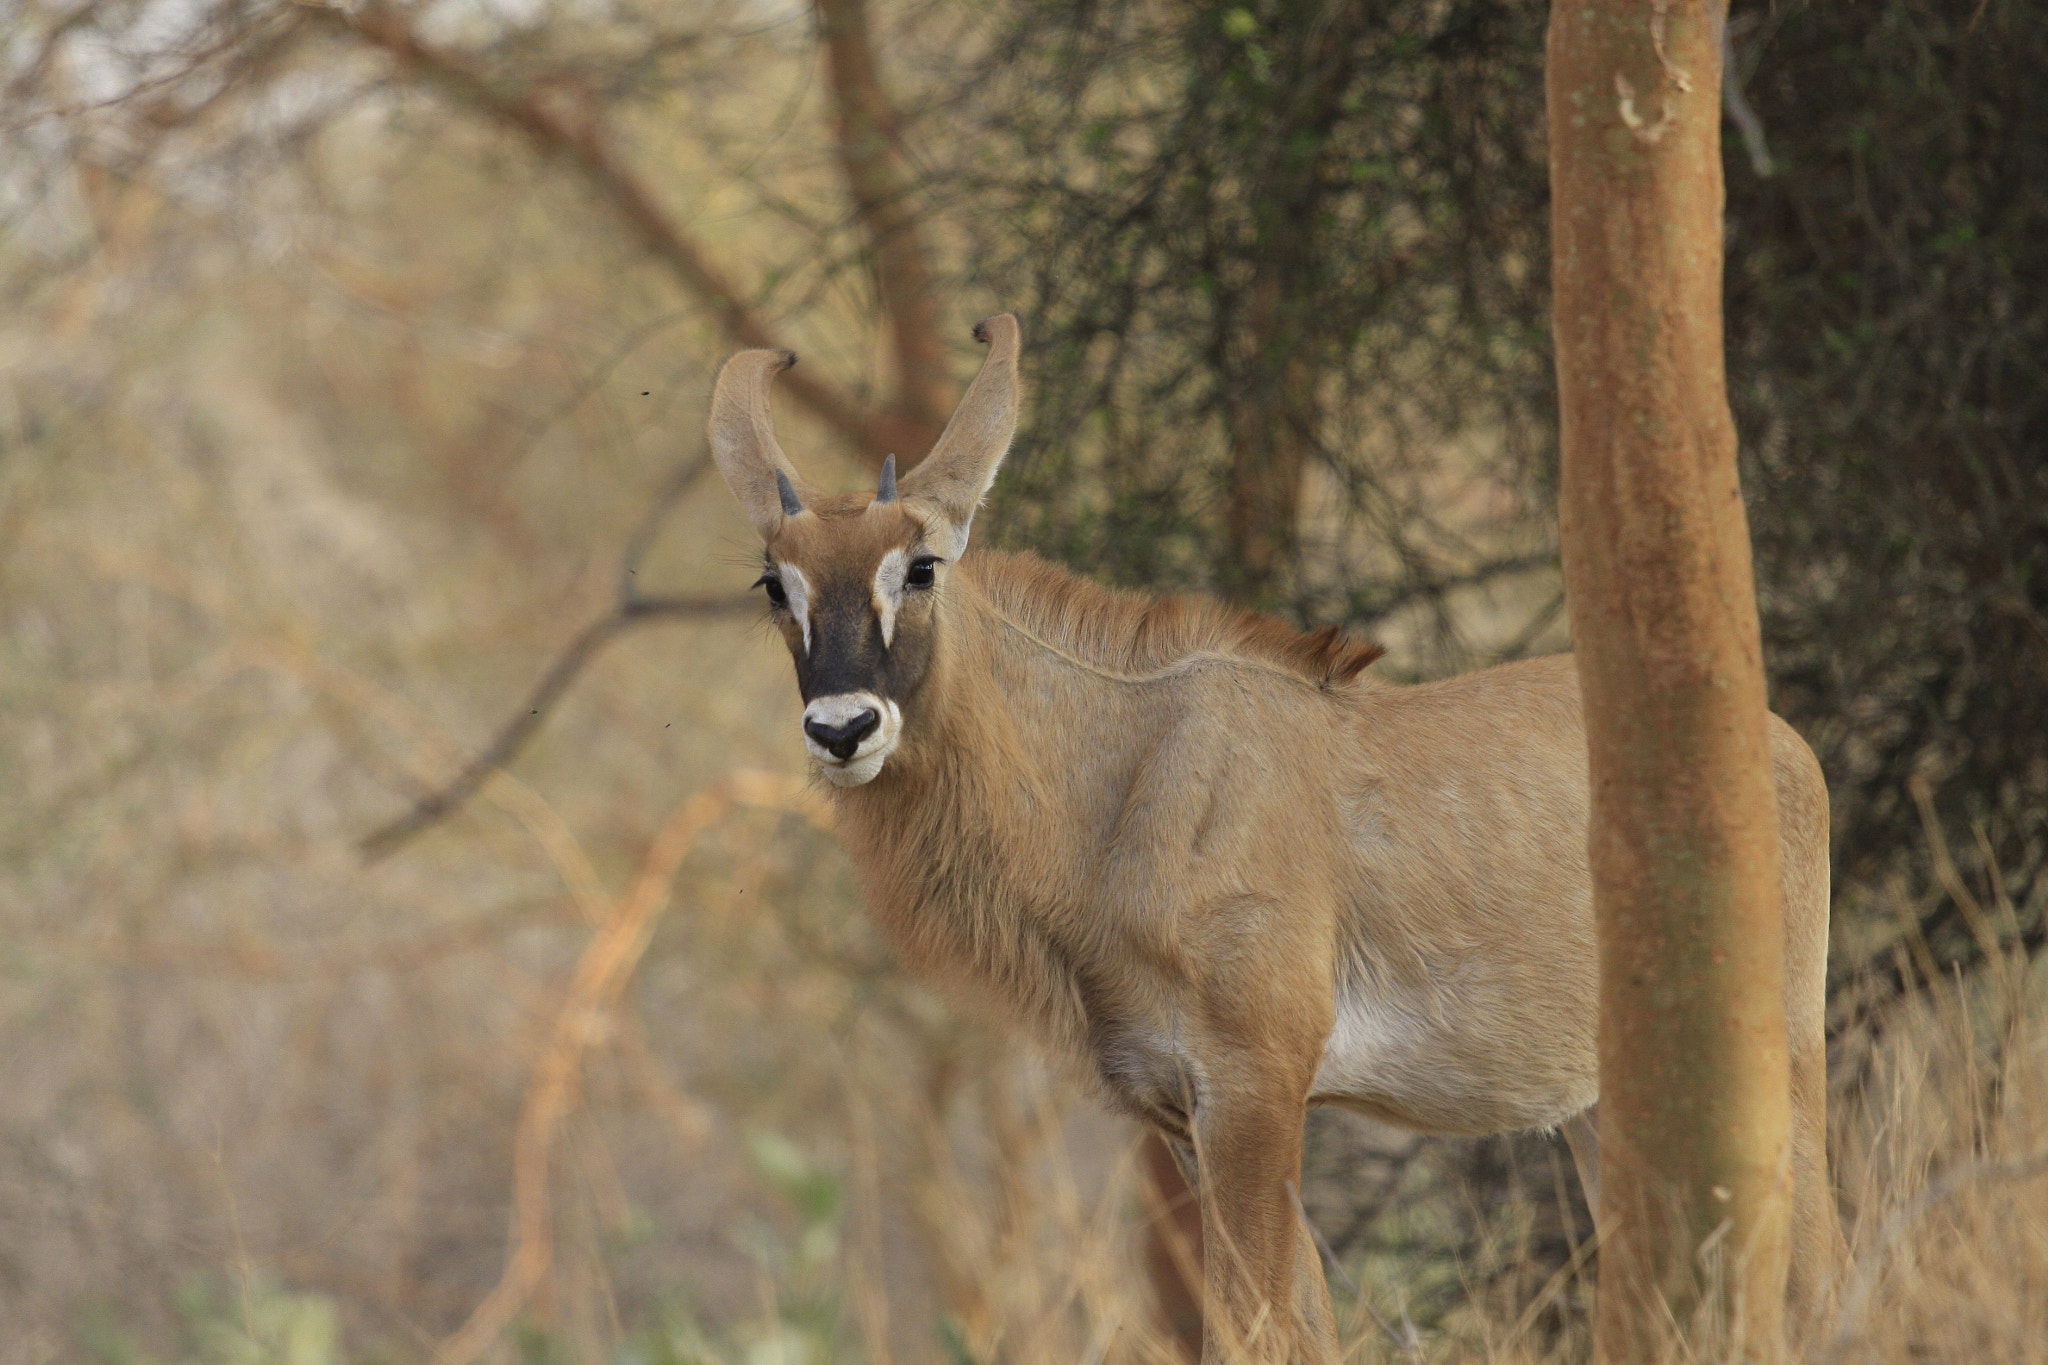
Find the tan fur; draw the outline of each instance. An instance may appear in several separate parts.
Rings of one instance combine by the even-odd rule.
[[[1586,753],[1576,676],[1569,657],[1533,660],[1420,686],[1391,686],[1360,672],[1378,651],[1328,630],[1307,635],[1209,600],[1109,591],[1028,556],[970,553],[901,610],[897,645],[928,660],[902,704],[902,737],[873,780],[833,791],[870,910],[912,964],[993,1003],[1095,1076],[1109,1101],[1161,1129],[1195,1175],[1203,1213],[1211,1358],[1325,1362],[1338,1354],[1326,1287],[1296,1199],[1303,1113],[1310,1103],[1338,1103],[1427,1132],[1481,1133],[1564,1124],[1596,1099],[1596,959],[1588,866]],[[1821,1016],[1828,906],[1826,792],[1809,750],[1775,717],[1771,729],[1781,808],[1795,1109],[1795,1297],[1813,1302],[1840,1240],[1826,1177]],[[917,501],[912,471],[901,505],[824,498],[768,535],[768,553],[819,583],[866,583],[885,552],[942,542],[973,513]]]
[[[977,555],[978,575],[1017,625],[1104,669],[1136,674],[1153,671],[1197,654],[1212,653],[1271,662],[1323,687],[1348,682],[1385,652],[1379,645],[1356,640],[1332,625],[1306,634],[1273,617],[1233,607],[1209,597],[1186,595],[1166,597],[1107,588],[1079,578],[1031,555]]]

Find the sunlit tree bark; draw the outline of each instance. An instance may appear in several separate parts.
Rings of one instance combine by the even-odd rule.
[[[1575,0],[1552,7],[1547,82],[1553,209],[1554,322],[1561,403],[1563,561],[1588,728],[1593,795],[1591,851],[1601,946],[1601,1290],[1597,1328],[1599,1357],[1613,1363],[1666,1360],[1684,1335],[1698,1348],[1766,1359],[1779,1349],[1788,1240],[1788,1093],[1777,828],[1751,561],[1723,369],[1719,0]]]

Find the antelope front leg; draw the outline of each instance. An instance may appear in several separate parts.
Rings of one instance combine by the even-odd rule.
[[[1305,1096],[1291,1086],[1222,1084],[1200,1097],[1194,1119],[1198,1195],[1203,1219],[1205,1292],[1203,1365],[1325,1365],[1335,1359],[1334,1325],[1320,1264],[1298,1202]]]

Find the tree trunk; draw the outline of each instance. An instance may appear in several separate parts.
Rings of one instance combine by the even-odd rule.
[[[1232,600],[1268,611],[1279,605],[1294,566],[1304,474],[1315,452],[1323,414],[1317,384],[1330,357],[1345,344],[1321,319],[1326,269],[1321,258],[1338,143],[1331,131],[1342,119],[1360,58],[1359,35],[1366,22],[1363,10],[1311,1],[1284,5],[1273,20],[1280,73],[1274,81],[1270,119],[1256,136],[1262,159],[1245,191],[1255,232],[1248,280],[1218,318],[1225,331],[1217,353],[1229,390],[1223,413],[1230,453],[1224,508],[1229,554],[1217,584]]]
[[[1230,551],[1219,582],[1232,599],[1252,607],[1270,609],[1294,557],[1303,476],[1318,420],[1314,368],[1302,335],[1309,307],[1271,274],[1253,284],[1245,313],[1243,347],[1247,355],[1226,413],[1231,457],[1224,510]],[[1275,246],[1282,268],[1303,266],[1307,253]]]
[[[1668,1359],[1683,1339],[1699,1351],[1767,1359],[1780,1351],[1789,1218],[1789,1106],[1776,810],[1749,545],[1725,386],[1721,306],[1723,190],[1719,146],[1721,0],[1577,0],[1552,7],[1547,88],[1553,206],[1554,327],[1561,402],[1563,559],[1591,755],[1593,888],[1600,940],[1601,1246],[1598,1357],[1615,1365]]]
[[[865,0],[817,0],[816,12],[836,114],[836,150],[856,217],[863,228],[879,302],[889,333],[895,363],[893,417],[903,428],[901,456],[907,463],[921,459],[940,434],[957,398],[937,299],[923,245],[919,210],[912,197],[913,177],[897,145],[896,113],[880,76]],[[894,450],[861,452],[877,463]]]

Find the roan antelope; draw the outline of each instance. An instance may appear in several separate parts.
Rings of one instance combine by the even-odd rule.
[[[1337,1355],[1329,1293],[1296,1196],[1306,1106],[1333,1102],[1421,1132],[1476,1134],[1564,1126],[1590,1178],[1588,1111],[1596,1099],[1596,958],[1587,851],[1587,763],[1576,674],[1569,656],[1521,662],[1424,685],[1390,686],[1361,672],[1380,652],[1328,629],[1309,634],[1208,599],[1111,592],[1027,555],[967,552],[971,523],[1014,434],[1018,409],[1018,323],[1004,314],[975,329],[990,354],[930,455],[898,481],[892,456],[873,495],[826,495],[806,485],[778,447],[769,416],[769,381],[796,358],[780,350],[741,352],[719,374],[709,424],[714,458],[766,544],[762,586],[796,665],[806,746],[831,794],[870,909],[912,966],[995,997],[1051,1047],[1086,1062],[1110,1101],[1163,1133],[1198,1189],[1206,1248],[1207,1357],[1322,1362]],[[1771,731],[1782,833],[1794,1112],[1794,1297],[1811,1300],[1839,1241],[1824,1151],[1823,990],[1829,904],[1826,789],[1811,751],[1775,716]]]

